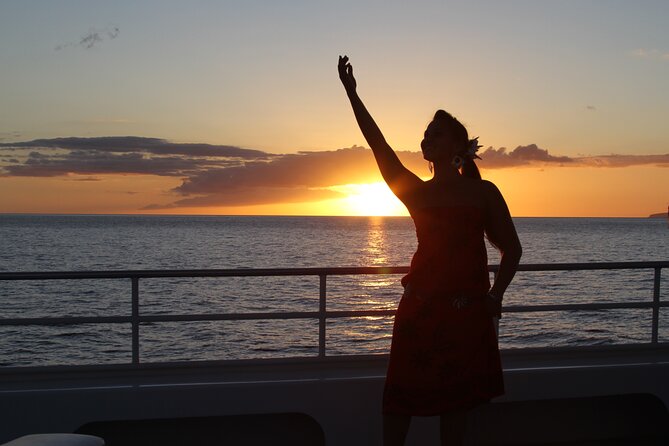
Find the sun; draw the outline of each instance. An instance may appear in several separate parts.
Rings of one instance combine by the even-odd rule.
[[[340,203],[342,211],[349,215],[370,216],[394,216],[409,215],[405,207],[384,182],[376,182],[365,184],[351,184],[332,187],[333,190],[346,194],[346,197],[341,199]]]

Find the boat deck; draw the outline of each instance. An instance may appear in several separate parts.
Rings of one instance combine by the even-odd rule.
[[[262,433],[276,432],[276,418],[290,413],[320,428],[326,445],[363,446],[381,444],[381,399],[388,355],[331,356],[326,351],[326,322],[329,318],[392,315],[392,310],[330,311],[326,309],[326,276],[337,274],[401,274],[406,268],[325,268],[321,269],[271,270],[141,271],[41,273],[0,273],[0,280],[71,280],[122,277],[131,279],[132,308],[130,316],[0,319],[3,326],[113,323],[132,325],[132,360],[126,364],[93,366],[11,367],[0,369],[0,443],[32,433],[69,432],[116,423],[115,431],[135,426],[127,432],[136,436],[148,426],[164,425],[185,427],[206,420],[214,425],[212,444],[239,444],[222,436],[221,426],[247,426],[245,433],[250,445],[255,435],[263,445]],[[650,343],[585,347],[502,349],[506,394],[473,414],[469,444],[665,444],[669,398],[669,345],[659,334],[660,310],[669,307],[669,303],[661,299],[660,274],[669,262],[638,262],[609,264],[521,265],[526,271],[645,268],[654,270],[650,302],[599,303],[505,307],[504,312],[607,310],[612,309],[646,309],[651,312]],[[310,318],[319,320],[318,355],[311,357],[174,363],[145,363],[140,356],[140,323],[179,320],[197,321],[253,319]],[[299,275],[320,275],[320,311],[314,312],[151,316],[140,314],[138,281],[148,277],[185,277]],[[438,444],[438,418],[428,417],[414,419],[406,445]],[[175,434],[159,444],[196,444]],[[285,420],[290,432],[302,429]],[[605,429],[603,420],[612,420],[609,429]],[[132,445],[127,435],[121,444]],[[284,444],[297,444],[289,438]],[[277,436],[273,444],[282,444]],[[155,444],[144,439],[142,444]]]
[[[360,445],[379,444],[381,428],[380,406],[387,356],[329,358],[327,362],[298,360],[241,361],[235,364],[207,364],[164,367],[149,366],[138,369],[99,369],[6,375],[0,386],[4,441],[28,433],[55,431],[76,431],[88,423],[109,421],[170,420],[172,424],[197,422],[194,419],[218,417],[221,426],[226,424],[221,420],[241,415],[284,414],[303,414],[314,420],[322,430],[328,445]],[[478,444],[499,444],[482,434],[496,417],[492,416],[504,407],[505,419],[516,420],[508,414],[517,413],[517,422],[507,426],[507,436],[530,435],[524,430],[530,413],[536,419],[531,425],[550,418],[569,398],[572,409],[594,416],[605,406],[600,399],[624,395],[653,395],[665,410],[669,403],[669,346],[663,344],[654,347],[554,349],[540,349],[502,352],[507,393],[474,417]],[[438,441],[438,426],[436,417],[415,418],[407,445]],[[643,428],[643,432],[657,436],[658,432]],[[560,423],[573,419],[562,416]],[[609,432],[598,426],[598,432]],[[600,422],[593,418],[592,426]]]

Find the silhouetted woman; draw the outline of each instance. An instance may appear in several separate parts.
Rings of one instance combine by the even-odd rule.
[[[467,411],[505,392],[493,317],[501,317],[502,298],[517,269],[522,250],[507,206],[498,189],[490,182],[482,180],[474,160],[478,146],[476,139],[470,140],[464,126],[447,112],[439,109],[425,131],[421,146],[424,158],[433,166],[434,177],[426,182],[405,168],[387,142],[356,92],[356,82],[347,56],[339,57],[338,70],[359,126],[373,152],[382,176],[393,192],[407,207],[415,223],[418,242],[418,248],[411,261],[410,271],[402,280],[404,292],[395,317],[390,357],[383,397],[383,436],[385,445],[403,445],[412,415],[425,416],[441,415],[441,444],[457,445],[463,442]],[[490,287],[485,237],[501,251],[501,263],[494,284]]]

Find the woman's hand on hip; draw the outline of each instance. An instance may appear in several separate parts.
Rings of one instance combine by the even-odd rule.
[[[484,302],[486,310],[490,315],[494,317],[501,318],[502,299],[499,298],[492,294],[488,293],[485,297],[485,301]]]

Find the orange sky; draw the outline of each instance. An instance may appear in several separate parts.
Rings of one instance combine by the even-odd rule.
[[[423,132],[436,108],[451,111],[485,147],[481,164],[484,176],[498,184],[515,216],[644,216],[665,211],[669,202],[669,89],[667,83],[669,64],[669,2],[529,2],[522,0],[450,2],[446,1],[387,2],[352,0],[258,2],[134,2],[122,0],[107,3],[67,2],[49,8],[25,1],[0,1],[0,64],[3,68],[0,95],[0,213],[138,213],[356,215],[363,213],[401,214],[401,206],[380,186],[355,186],[380,181],[370,152],[356,146],[365,144],[335,70],[339,54],[350,55],[361,96],[390,143],[413,172],[427,176],[427,167],[417,151]]]
[[[90,181],[91,175],[70,175],[66,177],[35,178],[27,177],[0,177],[0,213],[90,213],[99,214],[116,213],[266,215],[407,215],[401,204],[381,182],[365,186],[345,185],[332,187],[345,195],[341,198],[310,202],[290,202],[254,205],[186,207],[150,210],[141,209],[150,203],[172,203],[177,197],[170,190],[182,184],[180,179],[150,175],[97,175],[95,181]],[[504,195],[514,216],[601,216],[644,217],[650,214],[665,211],[668,201],[669,177],[667,168],[651,166],[634,166],[622,168],[582,167],[547,167],[543,166],[483,170],[484,177],[496,183]],[[370,179],[379,180],[373,174]]]

